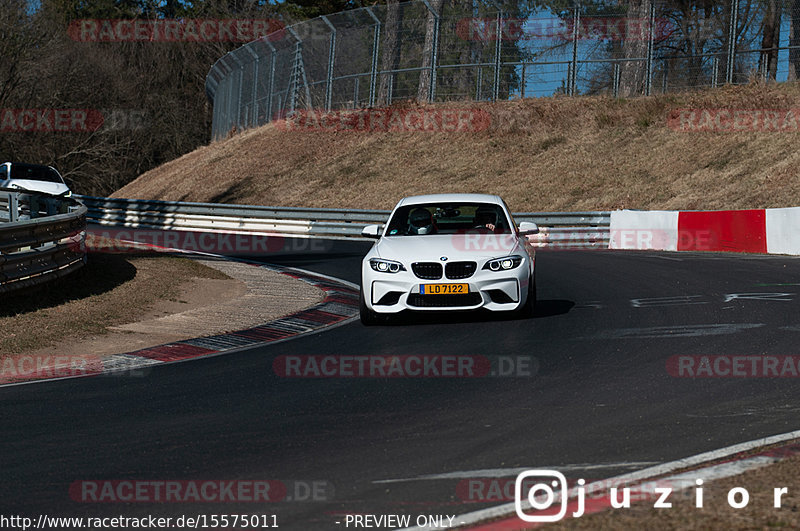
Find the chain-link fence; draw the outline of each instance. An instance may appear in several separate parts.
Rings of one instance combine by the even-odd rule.
[[[206,78],[206,91],[213,104],[212,138],[220,138],[232,131],[257,126],[300,109],[354,109],[385,106],[400,100],[432,101],[495,100],[554,95],[604,94],[625,97],[762,80],[795,81],[800,74],[800,0],[738,0],[656,3],[651,0],[588,2],[567,7],[561,1],[505,4],[487,0],[419,0],[361,8],[326,16],[289,26],[233,51],[217,61]]]

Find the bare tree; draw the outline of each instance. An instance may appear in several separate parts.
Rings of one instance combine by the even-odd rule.
[[[436,35],[436,26],[437,20],[441,15],[444,3],[444,0],[430,0],[430,4],[433,12],[429,11],[426,21],[425,39],[422,51],[422,61],[417,96],[418,102],[427,102],[429,98],[431,83],[432,54],[434,49],[434,38]]]
[[[759,59],[759,71],[766,71],[769,79],[775,80],[777,75],[778,49],[780,37],[781,4],[776,0],[768,0],[765,14],[763,22],[763,29],[761,45],[762,52]]]
[[[631,0],[627,9],[628,28],[623,46],[623,58],[645,58],[648,48],[649,24],[652,0]],[[647,64],[643,59],[636,61],[625,61],[621,63],[620,96],[631,96],[643,94]]]
[[[400,56],[400,46],[399,35],[402,25],[403,13],[398,4],[398,0],[388,0],[386,10],[386,17],[383,34],[383,41],[381,53],[381,71],[398,69]],[[380,78],[377,100],[378,104],[391,104],[390,98],[390,94],[394,94],[396,83],[394,74],[382,74]]]
[[[800,0],[792,0],[790,15],[791,23],[789,31],[789,46],[798,48],[790,48],[788,60],[789,65],[788,80],[793,81],[800,80]]]

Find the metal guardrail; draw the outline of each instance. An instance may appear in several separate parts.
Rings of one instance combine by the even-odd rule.
[[[86,207],[74,199],[58,197],[36,192],[22,192],[14,189],[0,188],[0,293],[37,285],[63,276],[82,267],[86,261],[86,250],[83,244],[86,225]]]
[[[87,220],[91,223],[103,226],[155,230],[195,231],[260,234],[279,234],[300,237],[339,239],[362,239],[361,231],[366,224],[386,223],[390,210],[368,210],[280,207],[107,198],[76,196],[88,207]],[[531,238],[537,246],[564,248],[608,248],[609,239],[610,212],[546,212],[514,214],[516,222],[532,221],[540,225],[541,233]]]

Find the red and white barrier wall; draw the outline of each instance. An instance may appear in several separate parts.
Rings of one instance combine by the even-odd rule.
[[[789,208],[713,211],[638,211],[626,210],[611,212],[610,237],[609,249],[618,249],[684,251],[711,251],[782,254],[800,254],[800,207]]]

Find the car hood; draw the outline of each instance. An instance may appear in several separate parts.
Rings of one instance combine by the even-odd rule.
[[[519,244],[514,234],[455,234],[447,235],[397,236],[380,238],[375,250],[379,257],[392,260],[407,261],[439,261],[444,256],[449,261],[464,260],[477,261],[509,255],[519,251]]]
[[[5,186],[10,188],[19,187],[29,191],[37,191],[55,195],[59,195],[70,190],[66,184],[35,180],[17,179],[7,180]]]

